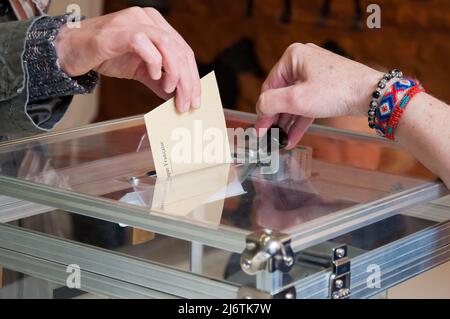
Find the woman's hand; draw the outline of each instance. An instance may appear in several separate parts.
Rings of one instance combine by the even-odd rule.
[[[382,78],[383,74],[366,66],[330,52],[313,44],[303,44],[295,43],[288,48],[278,63],[274,66],[262,87],[262,92],[257,104],[257,111],[259,118],[256,127],[263,134],[264,130],[275,124],[284,129],[289,135],[289,142],[288,149],[294,147],[299,141],[315,118],[322,118],[348,115],[359,116],[367,116],[372,93],[378,81]]]
[[[167,99],[176,91],[176,101],[177,109],[182,112],[188,111],[191,106],[195,108],[200,107],[200,81],[193,51],[183,39],[165,20],[158,11],[152,8],[144,8],[134,7],[122,11],[99,17],[82,21],[80,28],[70,28],[66,26],[61,29],[55,43],[56,48],[61,67],[68,75],[73,76],[83,75],[91,70],[95,70],[104,75],[114,77],[138,80],[161,97]]]

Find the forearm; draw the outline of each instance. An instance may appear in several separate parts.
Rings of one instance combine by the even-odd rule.
[[[403,114],[395,132],[395,139],[401,146],[412,154],[429,169],[443,180],[446,186],[450,188],[450,106],[428,94],[424,93],[419,93],[412,98],[407,109]],[[367,103],[368,90],[373,90],[373,83],[382,77],[382,73],[373,70],[368,73],[366,83],[371,83],[370,85],[361,87],[358,91],[363,94],[358,95],[361,99],[354,104],[357,105],[362,105],[363,109],[354,108],[363,115],[367,114]],[[383,96],[389,85],[382,92]],[[396,82],[393,78],[390,83]]]
[[[410,152],[428,168],[442,179],[446,186],[450,188],[450,106],[425,93],[420,93],[413,98],[403,115],[396,130],[396,139],[404,148]]]
[[[394,138],[407,150],[444,181],[450,189],[450,106],[425,93],[416,93],[422,91],[416,82],[407,79],[394,89],[393,85],[404,75],[396,69],[387,74],[381,73],[366,66],[335,54],[314,45],[295,43],[289,47],[271,71],[263,86],[262,93],[257,103],[257,112],[260,118],[255,126],[259,129],[267,129],[274,124],[281,126],[289,135],[289,145],[297,144],[305,132],[311,118],[327,118],[346,115],[363,116],[369,120],[369,125],[388,138]],[[397,100],[405,94],[413,99]],[[383,108],[379,106],[385,96]],[[398,123],[399,114],[403,115]],[[389,95],[396,94],[396,99]]]

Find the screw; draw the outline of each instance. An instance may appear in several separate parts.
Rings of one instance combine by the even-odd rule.
[[[340,297],[338,292],[333,292],[332,297],[332,299],[339,299]]]
[[[344,284],[343,280],[339,279],[338,278],[335,282],[335,285],[337,289],[339,289],[343,288]]]
[[[345,255],[345,249],[343,248],[337,248],[335,252],[337,257],[340,258],[344,257]]]
[[[293,257],[291,256],[286,256],[284,259],[286,266],[290,267],[291,266],[293,265],[294,261]]]
[[[252,261],[248,259],[246,259],[245,261],[244,259],[243,266],[243,267],[247,269],[250,268],[250,267],[252,263]]]

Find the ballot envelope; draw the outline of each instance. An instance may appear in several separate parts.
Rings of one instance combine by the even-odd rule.
[[[448,261],[450,254],[450,197],[442,182],[399,146],[376,136],[316,125],[310,128],[297,147],[291,150],[276,150],[267,161],[247,161],[241,159],[260,152],[248,146],[232,149],[231,162],[164,179],[157,177],[142,115],[60,132],[51,133],[0,143],[0,261],[1,269],[25,274],[49,285],[54,293],[64,294],[68,267],[78,265],[83,272],[83,283],[78,293],[109,297],[194,298],[366,298],[384,295],[388,289]],[[255,124],[256,115],[229,110],[224,110],[228,128],[248,128]],[[276,169],[269,170],[276,159]]]

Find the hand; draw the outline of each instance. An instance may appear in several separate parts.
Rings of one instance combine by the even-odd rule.
[[[349,115],[358,116],[367,116],[371,95],[377,82],[382,78],[383,74],[366,66],[335,54],[312,44],[296,44],[290,45],[278,63],[274,66],[262,87],[262,92],[257,103],[257,111],[259,118],[256,127],[259,133],[264,134],[266,129],[276,124],[285,130],[289,136],[288,149],[294,148],[315,118],[320,118]]]
[[[181,112],[188,111],[191,105],[195,108],[200,107],[200,81],[193,51],[183,39],[165,20],[158,11],[152,8],[145,8],[134,7],[107,15],[82,21],[80,28],[70,28],[66,26],[61,29],[55,42],[55,46],[62,70],[72,77],[82,75],[93,69],[106,76],[138,80],[164,99],[170,98],[175,90],[177,109]]]

